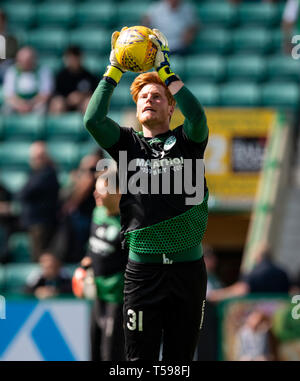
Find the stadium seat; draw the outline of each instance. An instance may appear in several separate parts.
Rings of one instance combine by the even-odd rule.
[[[279,83],[271,83],[265,84],[262,88],[262,102],[264,106],[274,106],[294,108],[298,107],[299,103],[299,85],[295,83]]]
[[[8,170],[4,168],[0,172],[0,180],[1,184],[13,194],[17,194],[22,188],[24,186],[28,176],[28,172],[23,170]]]
[[[63,62],[62,57],[61,57],[54,55],[41,55],[43,56],[39,56],[38,61],[41,66],[45,66],[49,68],[54,75],[63,67]]]
[[[111,99],[111,107],[114,108],[132,107],[136,105],[135,104],[132,99],[130,94],[130,90],[129,89],[128,84],[124,83],[121,82],[117,87]]]
[[[225,66],[222,57],[214,55],[197,55],[195,56],[191,56],[187,58],[186,63],[186,76],[191,79],[195,78],[199,79],[201,78],[207,81],[211,81],[218,82],[224,77],[225,71]]]
[[[215,106],[219,104],[219,95],[218,86],[212,83],[203,83],[202,81],[196,82],[198,81],[191,81],[186,81],[186,85],[191,92],[198,98],[199,102],[205,106]]]
[[[231,48],[231,33],[225,29],[217,28],[207,28],[200,31],[197,36],[191,47],[191,52],[195,54],[200,53],[207,53],[220,54],[227,53]]]
[[[88,142],[80,143],[79,146],[79,155],[80,159],[87,155],[91,154],[96,151],[99,147],[99,146],[91,137]]]
[[[273,4],[261,2],[255,3],[243,3],[239,5],[238,10],[238,17],[240,24],[244,25],[247,24],[253,24],[265,26],[274,24],[277,20],[277,7]]]
[[[259,86],[253,83],[244,82],[234,82],[232,83],[227,83],[221,86],[220,87],[220,99],[221,105],[226,106],[256,106],[260,105],[260,93]]]
[[[3,138],[4,134],[4,117],[0,116],[0,142]]]
[[[5,265],[1,264],[0,265],[0,294],[2,294],[5,289]]]
[[[272,29],[272,33],[271,48],[274,53],[279,53],[283,51],[284,45],[284,36],[281,30],[282,29],[277,28],[273,30]]]
[[[58,176],[58,180],[61,188],[67,187],[70,183],[70,172],[66,171],[59,171]]]
[[[2,142],[0,146],[0,164],[1,168],[13,168],[23,170],[27,170],[29,166],[29,148],[32,143],[24,142]]]
[[[64,51],[67,46],[69,42],[67,33],[65,30],[56,28],[37,28],[32,31],[28,32],[27,37],[26,43],[30,45],[38,51],[38,52],[50,54],[54,53],[60,55]]]
[[[239,80],[244,79],[242,80],[260,81],[265,78],[266,66],[265,60],[263,57],[255,55],[233,55],[228,58],[227,63],[227,76],[229,80]]]
[[[74,6],[73,4],[60,1],[54,2],[49,2],[37,4],[37,17],[36,15],[38,27],[51,26],[65,27],[69,27],[73,23],[74,19]]]
[[[246,28],[241,28],[234,31],[232,36],[233,50],[235,53],[238,52],[255,53],[260,54],[269,52],[272,48],[272,35],[267,29],[256,27],[250,27]]]
[[[5,292],[10,293],[21,293],[24,291],[24,287],[29,276],[32,273],[39,270],[40,266],[36,263],[9,263],[5,265],[4,273],[5,279]]]
[[[99,77],[105,72],[106,67],[109,63],[109,57],[107,56],[101,55],[85,54],[83,61],[84,63],[84,67],[95,75]]]
[[[21,2],[10,1],[3,4],[3,8],[7,16],[10,25],[14,25],[18,27],[29,28],[34,24],[35,20],[36,13],[35,12],[35,8],[33,4]]]
[[[122,117],[122,112],[115,110],[113,111],[109,111],[108,113],[108,117],[112,119],[114,121],[120,125],[121,125]]]
[[[46,119],[46,138],[48,142],[52,140],[59,140],[64,141],[65,138],[67,142],[68,141],[78,141],[82,139],[86,134],[83,124],[83,115],[78,112],[72,112],[59,115],[48,115]]]
[[[236,7],[231,4],[227,2],[213,2],[209,1],[202,4],[197,4],[197,11],[201,24],[205,24],[223,26],[231,26],[235,24],[236,20]]]
[[[57,166],[59,170],[70,170],[76,168],[78,164],[79,160],[79,154],[77,145],[75,143],[65,142],[58,142],[50,141],[47,145],[50,155],[53,160]]]
[[[111,32],[104,29],[96,28],[82,28],[78,29],[70,30],[70,38],[69,40],[70,44],[74,44],[80,46],[84,51],[93,53],[104,54],[109,54],[111,47]]]
[[[0,107],[1,107],[4,101],[3,90],[3,88],[0,84]],[[1,126],[0,125],[0,130],[1,130]],[[1,135],[1,131],[0,132],[0,137]]]
[[[115,24],[117,16],[115,11],[116,5],[109,1],[102,2],[95,1],[88,1],[84,3],[79,3],[76,8],[76,22],[78,26],[85,26],[83,25],[111,28]]]
[[[171,56],[172,68],[173,71],[177,74],[184,80],[187,78],[186,67],[186,61],[189,56],[185,57],[177,56],[179,55],[173,55],[175,56]]]
[[[21,115],[16,114],[8,115],[4,118],[4,134],[5,140],[32,140],[30,141],[37,140],[43,138],[44,132],[44,118],[40,114],[33,114]]]
[[[137,2],[132,0],[130,1],[123,1],[118,4],[117,15],[118,13],[118,21],[117,23],[118,27],[122,27],[126,25],[129,26],[137,25],[141,25],[141,21],[143,17],[147,11],[148,7],[147,3],[143,2]]]
[[[10,261],[15,263],[19,262],[23,263],[30,262],[31,260],[31,249],[30,240],[28,234],[24,232],[18,232],[11,234],[8,241],[9,259]]]
[[[287,55],[275,55],[274,56],[270,56],[267,60],[268,77],[274,80],[293,80],[300,81],[300,62]]]

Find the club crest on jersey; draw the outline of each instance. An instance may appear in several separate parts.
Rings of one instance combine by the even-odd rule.
[[[175,145],[176,141],[176,137],[174,136],[170,136],[165,142],[163,147],[164,151],[168,151]]]

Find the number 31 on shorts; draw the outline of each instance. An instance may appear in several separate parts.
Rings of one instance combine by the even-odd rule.
[[[128,317],[127,328],[132,331],[136,330],[138,327],[138,331],[143,331],[143,311],[138,311],[137,313],[133,310],[132,309],[128,309],[127,313]]]

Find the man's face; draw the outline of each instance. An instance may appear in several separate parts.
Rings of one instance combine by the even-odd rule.
[[[170,118],[174,110],[174,106],[169,105],[167,97],[165,93],[165,89],[162,85],[153,83],[145,85],[139,93],[137,100],[137,117],[140,123],[145,126],[150,127],[156,125],[169,123]]]

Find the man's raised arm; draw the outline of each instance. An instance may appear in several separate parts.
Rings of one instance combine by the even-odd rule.
[[[118,142],[120,135],[120,129],[118,124],[109,118],[107,116],[108,111],[112,94],[114,89],[117,85],[125,71],[125,69],[120,66],[116,59],[114,49],[115,43],[119,35],[119,31],[112,34],[111,45],[112,49],[110,55],[110,64],[98,86],[92,96],[87,108],[84,118],[84,125],[100,146],[104,148],[104,149],[109,148],[113,145]]]
[[[158,50],[155,62],[155,67],[160,77],[165,83],[174,97],[181,111],[185,118],[183,128],[188,138],[193,141],[198,142],[204,141],[208,136],[208,127],[204,109],[194,95],[185,87],[183,82],[174,74],[170,68],[170,63],[168,55],[169,50],[168,46],[168,42],[165,36],[158,29],[153,29],[154,35],[150,36],[152,42],[156,45]]]

